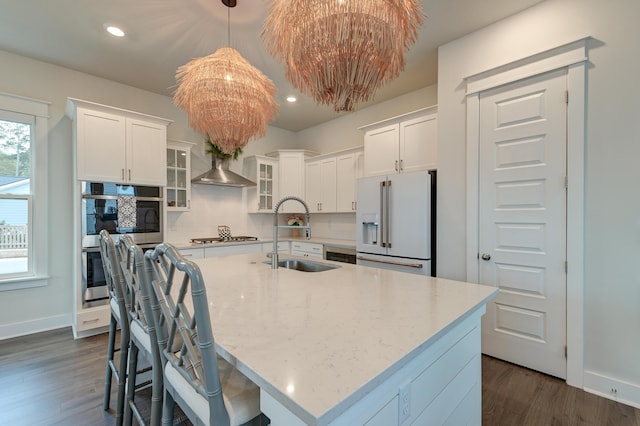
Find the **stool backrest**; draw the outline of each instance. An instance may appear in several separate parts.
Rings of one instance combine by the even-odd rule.
[[[145,252],[145,260],[150,280],[152,292],[153,317],[156,322],[156,327],[158,342],[166,361],[171,363],[197,392],[207,399],[209,404],[210,418],[225,424],[229,424],[229,416],[224,404],[206,292],[203,277],[197,264],[186,259],[170,244],[164,243],[157,246],[155,250]],[[181,349],[176,350],[176,342]]]
[[[99,234],[99,241],[102,264],[110,299],[115,299],[119,308],[121,317],[125,318],[128,309],[127,304],[128,300],[125,294],[123,276],[119,261],[115,242],[107,230],[102,230]]]
[[[149,326],[153,324],[149,295],[147,294],[146,302],[144,295],[144,287],[149,285],[147,275],[145,268],[143,251],[133,240],[129,235],[126,234],[121,236],[116,245],[116,249],[119,254],[119,261],[123,277],[125,301],[127,302],[129,321],[137,321],[144,329],[148,331]]]

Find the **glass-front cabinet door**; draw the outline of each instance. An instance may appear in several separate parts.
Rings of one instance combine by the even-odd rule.
[[[172,140],[168,140],[167,147],[167,176],[166,199],[168,211],[186,211],[190,209],[191,184],[190,167],[190,152],[191,148],[194,144],[190,142]]]
[[[278,160],[274,158],[257,155],[246,157],[243,161],[243,174],[257,184],[247,188],[248,213],[273,213],[273,210],[278,200]]]
[[[274,207],[274,201],[273,199],[274,195],[273,191],[274,177],[274,168],[273,164],[263,163],[259,163],[259,192],[260,190],[259,199],[259,210],[272,210]]]

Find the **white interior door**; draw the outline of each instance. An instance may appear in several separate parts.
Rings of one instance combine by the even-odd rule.
[[[562,378],[566,377],[566,149],[566,70],[558,70],[480,93],[479,203],[479,283],[500,287],[500,293],[488,306],[483,321],[482,349],[486,354]]]

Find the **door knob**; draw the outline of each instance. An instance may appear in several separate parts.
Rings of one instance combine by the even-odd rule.
[[[491,255],[487,253],[483,253],[481,256],[481,259],[485,261],[489,261],[491,259]]]

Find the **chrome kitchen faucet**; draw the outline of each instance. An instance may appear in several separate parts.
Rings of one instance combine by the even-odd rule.
[[[271,259],[272,269],[277,269],[279,260],[278,255],[278,232],[279,228],[295,228],[299,229],[301,228],[305,229],[306,235],[306,239],[310,239],[310,215],[308,206],[301,198],[294,196],[287,196],[278,201],[274,209],[274,217],[273,240],[273,249]],[[291,226],[287,225],[279,227],[277,214],[280,207],[284,202],[289,200],[299,201],[304,206],[306,214],[306,225],[302,226]]]

